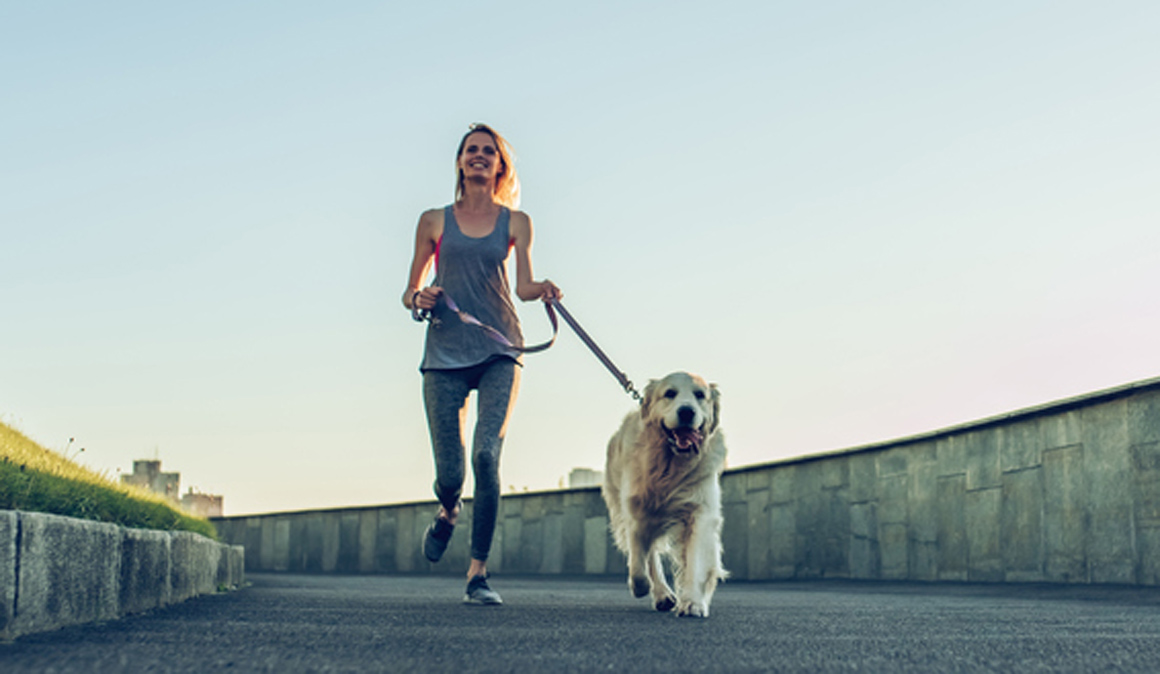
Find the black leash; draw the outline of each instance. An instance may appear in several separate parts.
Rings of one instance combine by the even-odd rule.
[[[469,313],[462,311],[447,293],[443,292],[440,296],[447,306],[463,322],[480,328],[491,338],[508,348],[524,353],[534,353],[546,350],[554,344],[559,330],[556,312],[557,310],[580,339],[612,374],[624,390],[639,403],[644,400],[624,372],[618,369],[612,361],[600,348],[559,301],[554,299],[543,304],[553,329],[551,338],[546,342],[529,347],[522,347],[512,344],[503,333],[493,327],[483,323]],[[438,321],[429,310],[419,310],[413,307],[412,314],[413,319],[420,322],[427,320],[437,325]]]

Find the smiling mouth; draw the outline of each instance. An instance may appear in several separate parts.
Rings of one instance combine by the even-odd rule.
[[[675,452],[680,454],[693,453],[699,453],[700,446],[703,441],[703,435],[699,430],[689,427],[680,427],[673,429],[669,429],[662,424],[670,446]]]

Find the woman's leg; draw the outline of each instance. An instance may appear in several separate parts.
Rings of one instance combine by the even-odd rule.
[[[478,382],[478,412],[473,441],[473,466],[475,487],[473,503],[471,555],[473,570],[486,569],[482,564],[488,558],[496,524],[500,496],[499,459],[511,412],[518,394],[520,367],[513,361],[505,358],[488,363]]]
[[[449,520],[453,523],[465,476],[465,450],[462,439],[462,429],[466,414],[466,402],[471,386],[465,371],[429,370],[423,374],[423,393],[436,470],[434,491]]]

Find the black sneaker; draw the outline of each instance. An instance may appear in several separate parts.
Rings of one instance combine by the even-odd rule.
[[[486,576],[475,576],[469,580],[463,601],[465,604],[484,605],[502,605],[503,601],[499,594],[489,587]]]
[[[425,557],[432,562],[438,562],[444,554],[453,533],[454,525],[444,519],[437,517],[433,523],[426,529],[423,541],[423,549]]]

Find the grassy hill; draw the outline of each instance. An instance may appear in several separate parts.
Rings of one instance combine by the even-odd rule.
[[[132,528],[191,531],[216,539],[216,530],[208,520],[190,515],[160,496],[141,488],[122,484],[81,466],[58,453],[44,448],[6,424],[0,423],[0,509],[41,512],[113,523]]]

